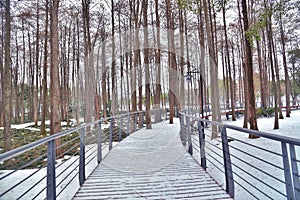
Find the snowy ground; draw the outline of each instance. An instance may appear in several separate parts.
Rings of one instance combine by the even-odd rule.
[[[30,126],[34,126],[34,122],[27,122],[29,123],[17,124],[12,124],[11,127],[13,129],[25,129],[33,131],[41,131],[39,130],[41,129],[32,127]],[[76,120],[74,119],[69,120],[71,121],[71,126],[75,126],[76,124]],[[67,122],[61,122],[61,126],[66,126],[67,124]],[[50,120],[46,120],[45,123],[46,125],[50,125]],[[84,122],[84,119],[82,118],[80,118],[80,123]],[[38,121],[38,126],[42,125],[41,124],[41,121]],[[2,130],[5,128],[1,127],[0,126],[0,130]],[[46,131],[50,131],[50,129],[46,129]]]
[[[300,110],[293,110],[290,118],[286,118],[285,116],[285,112],[283,112],[284,119],[280,119],[279,121],[279,125],[280,129],[276,130],[273,130],[274,124],[274,117],[268,118],[259,118],[257,119],[258,125],[259,130],[262,131],[270,132],[276,134],[290,137],[299,138],[300,140]],[[242,117],[235,121],[224,121],[224,123],[233,125],[241,127],[243,126],[243,119]]]
[[[16,187],[6,194],[0,197],[0,199],[16,199],[18,196],[18,199],[46,199],[46,182],[47,168],[42,168],[40,169],[29,169],[19,170],[15,172],[11,170],[0,170],[0,194],[1,194],[15,185],[20,182]],[[75,194],[79,188],[78,168],[79,160],[78,156],[69,157],[71,156],[65,156],[64,159],[56,159],[56,174],[57,178],[56,180],[57,190],[56,195],[58,196],[57,199],[71,199]],[[97,165],[97,144],[86,145],[86,178],[94,170]],[[15,125],[11,125],[13,129],[25,129],[35,131],[40,131],[40,128],[33,128],[34,122],[30,122],[32,123],[27,123]],[[102,157],[106,156],[108,152],[108,143],[102,143]],[[100,125],[102,130],[109,128],[110,124],[104,124]],[[76,126],[76,121],[71,119],[71,126]],[[65,121],[60,124],[63,126],[68,124]],[[3,177],[11,173],[7,178],[1,179]],[[113,142],[113,146],[117,145],[117,142]],[[50,124],[49,119],[45,124]],[[79,120],[83,123],[83,118]],[[39,120],[38,124],[39,126],[41,122]],[[4,129],[1,126],[0,129]]]
[[[285,191],[285,185],[279,180],[284,180],[283,172],[263,162],[259,162],[255,159],[248,156],[243,153],[232,148],[234,147],[266,160],[275,165],[282,166],[282,158],[273,154],[268,153],[236,141],[232,141],[230,144],[230,151],[235,157],[231,158],[234,165],[232,169],[242,177],[239,177],[234,174],[234,179],[242,185],[235,184],[235,199],[255,199],[252,194],[260,199],[287,199],[284,197]],[[259,130],[296,138],[300,138],[300,110],[296,110],[291,112],[291,117],[280,120],[280,130],[273,130],[274,118],[259,118],[258,121]],[[250,144],[268,149],[270,151],[281,154],[281,147],[279,142],[275,142],[264,138],[255,139],[255,140],[248,139],[248,134],[240,133],[234,131],[228,130],[228,135],[236,139],[241,140]],[[10,195],[6,197],[1,197],[1,199],[12,199],[28,189],[31,185],[35,183],[46,175],[46,169],[43,168],[31,177],[26,184],[16,187]],[[16,173],[4,181],[0,180],[0,194],[16,182],[16,180],[22,180],[22,178],[34,173],[38,169],[30,169],[28,170],[21,170]],[[78,189],[79,188],[78,177],[74,175],[79,172],[76,168],[73,172],[69,171],[75,178],[66,190],[59,195],[57,199],[71,199]],[[217,180],[220,185],[224,186],[224,174],[220,172],[218,168],[223,169],[223,162],[222,157],[215,156],[220,163],[215,166],[208,163],[208,167],[207,171]],[[209,141],[216,146],[205,143],[211,149],[206,152],[208,154],[213,154],[213,151],[222,156],[221,145],[220,140]],[[32,192],[27,194],[21,199],[32,199],[35,195],[35,194],[46,186],[45,177]],[[240,118],[236,121],[224,121],[224,123],[239,126],[243,126],[243,118]],[[95,159],[88,165],[86,177],[88,176],[96,165],[97,163]],[[72,157],[61,166],[62,168],[74,162],[78,164],[77,157]],[[32,123],[29,123],[21,125],[13,125],[13,128],[25,128],[34,124]],[[265,171],[274,177],[275,179],[263,173],[249,165],[249,164]],[[258,190],[248,185],[241,178],[243,178],[253,184]],[[11,171],[5,170],[0,172],[0,178]],[[45,191],[36,198],[39,199],[45,199]],[[296,153],[298,157],[300,161],[300,148],[296,148]],[[57,193],[66,186],[63,182],[58,189]],[[57,180],[57,184],[64,178],[63,175]],[[103,154],[104,155],[109,151],[105,147]],[[246,192],[242,187],[245,187],[250,191]],[[88,148],[95,149],[93,145]],[[205,132],[209,135],[209,129]],[[247,162],[239,161],[241,159]],[[266,191],[267,196],[263,194]],[[273,187],[275,190],[268,188]],[[60,168],[57,173],[59,175]],[[300,169],[300,164],[297,165]],[[196,135],[194,138],[197,139]]]
[[[14,185],[18,182],[31,175],[32,176],[0,199],[15,199],[18,197],[21,199],[46,199],[46,175],[47,171],[46,167],[41,169],[30,169],[20,170],[14,173],[3,180],[0,181],[0,193],[2,193]],[[56,160],[56,176],[60,176],[56,180],[56,185],[60,185],[57,188],[57,199],[65,200],[66,199],[71,199],[75,194],[79,188],[78,168],[79,160],[79,156],[67,157],[65,155],[65,161],[60,160]],[[94,170],[97,165],[97,145],[94,144],[86,146],[86,152],[92,152],[91,156],[88,160],[92,160],[86,167],[86,178]],[[0,170],[0,178],[13,171],[11,170]],[[108,143],[103,147],[102,154],[103,158],[108,152]],[[30,189],[30,187],[36,185],[34,184],[38,184],[28,192],[25,191]],[[20,196],[25,192],[27,193],[20,198]],[[65,171],[64,173],[60,174],[64,169]],[[117,143],[113,143],[114,147]],[[68,166],[72,166],[69,169]],[[68,186],[68,181],[70,183]],[[88,155],[85,156],[88,157]]]
[[[281,156],[275,155],[277,154],[282,155],[281,144],[280,142],[275,141],[264,138],[254,139],[249,139],[247,134],[227,129],[227,135],[235,140],[229,143],[230,147],[231,159],[233,166],[235,184],[235,199],[286,199],[285,194],[286,194],[284,174],[282,169],[283,167],[283,160]],[[296,138],[300,138],[300,110],[296,110],[292,112],[291,117],[280,120],[280,130],[273,130],[274,118],[259,118],[258,121],[259,130],[280,135]],[[219,171],[224,169],[222,156],[223,156],[221,139],[213,140],[208,139],[206,143],[207,151],[206,149],[207,161],[209,159],[207,171],[217,180],[220,185],[225,186],[224,174]],[[224,123],[242,127],[243,125],[243,118],[241,118],[236,121],[224,121]],[[296,147],[296,155],[298,160],[300,160],[300,147]],[[206,129],[206,134],[210,134],[210,129]],[[198,152],[196,152],[196,159],[200,158]],[[268,151],[258,149],[260,148],[268,149]],[[209,156],[209,154],[214,156],[214,159]],[[298,167],[300,170],[300,163],[298,163]],[[198,139],[196,135],[193,139]],[[214,165],[211,164],[212,161]]]

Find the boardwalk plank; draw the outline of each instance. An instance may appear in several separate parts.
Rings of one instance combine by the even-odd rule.
[[[186,151],[182,145],[179,136],[179,121],[172,125],[165,122],[152,125],[154,129],[148,130],[143,129],[131,135],[125,139],[112,150],[95,170],[88,178],[76,194],[73,199],[231,199],[229,195],[214,181]]]

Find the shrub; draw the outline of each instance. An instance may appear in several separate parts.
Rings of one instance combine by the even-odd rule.
[[[258,118],[261,117],[272,117],[274,115],[275,109],[276,108],[257,108],[256,111],[256,115]]]

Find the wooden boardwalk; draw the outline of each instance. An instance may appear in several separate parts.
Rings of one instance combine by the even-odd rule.
[[[149,130],[143,129],[131,135],[119,144],[113,148],[111,152],[103,159],[101,163],[88,178],[76,194],[73,199],[231,199],[229,195],[214,181],[186,151],[182,145],[179,135],[179,121],[175,121],[175,124],[171,125],[166,122],[163,122],[153,125],[153,129]]]

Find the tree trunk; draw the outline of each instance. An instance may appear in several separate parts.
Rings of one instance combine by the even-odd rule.
[[[170,0],[166,0],[167,8],[167,14],[166,12],[167,17],[168,37],[168,42],[169,50],[168,48],[169,64],[169,98],[170,114],[169,123],[173,125],[174,110],[174,106],[176,102],[176,96],[175,96],[177,77],[176,78],[177,71],[177,67],[175,50],[174,31],[175,30],[174,23],[174,18],[171,7],[171,3]]]
[[[84,65],[85,93],[85,102],[86,106],[85,115],[85,122],[91,122],[95,113],[94,107],[95,89],[95,76],[93,62],[93,54],[91,41],[90,30],[90,2],[89,0],[85,0],[82,2],[83,16],[83,22],[84,44],[84,54],[85,56],[84,61]]]
[[[112,93],[112,98],[111,107],[112,115],[115,115],[117,111],[117,100],[118,102],[117,96],[116,79],[116,69],[115,47],[115,36],[114,31],[115,33],[114,13],[114,0],[111,0],[111,11],[112,29],[112,56],[111,69]]]
[[[181,107],[182,109],[185,103],[185,96],[184,81],[185,81],[183,77],[184,77],[184,54],[184,26],[183,15],[182,10],[179,10],[179,23],[180,41],[180,59],[179,63],[181,75],[180,91],[180,101]]]
[[[282,112],[282,108],[281,93],[280,80],[279,73],[279,69],[277,55],[276,47],[274,43],[273,36],[273,32],[271,29],[272,40],[272,44],[274,59],[275,68],[275,72],[277,88],[277,97],[278,105],[279,119],[284,119]]]
[[[24,20],[22,20],[22,41],[24,50],[23,51],[23,67],[21,87],[21,102],[20,100],[21,106],[20,104],[21,114],[20,123],[24,123],[25,113],[25,108],[24,97],[25,93],[24,89],[25,85],[25,79],[26,73],[25,75],[26,69],[26,55],[25,46],[26,48],[25,39],[25,33]]]
[[[270,107],[270,86],[269,82],[270,78],[268,77],[268,73],[267,56],[267,51],[266,42],[265,31],[262,31],[262,56],[263,60],[262,65],[262,72],[263,80],[262,78],[264,89],[266,105],[265,103],[266,107]]]
[[[37,127],[38,119],[38,99],[39,79],[39,44],[39,9],[39,0],[37,0],[37,6],[36,25],[37,23],[36,32],[36,58],[35,63],[36,67],[35,76],[35,86],[33,99],[34,117],[34,123]],[[33,85],[32,87],[34,87]]]
[[[287,64],[286,57],[285,43],[284,32],[282,21],[282,16],[280,13],[279,17],[280,33],[281,38],[280,36],[282,47],[282,51],[283,63],[285,78],[285,82],[286,100],[286,117],[290,117],[291,110],[290,105],[290,81],[289,77]]]
[[[137,110],[137,97],[136,80],[138,67],[138,63],[139,45],[139,28],[138,30],[139,24],[139,19],[138,15],[139,11],[139,1],[137,1],[137,5],[132,4],[134,3],[131,1],[132,5],[131,6],[131,16],[134,17],[135,24],[134,41],[133,50],[134,54],[133,61],[133,66],[131,63],[130,70],[131,88],[132,96],[131,94],[132,108],[132,112],[138,111]],[[135,11],[135,7],[136,6],[136,9]]]
[[[247,98],[248,96],[249,121],[250,125],[250,129],[257,130],[258,130],[256,115],[255,102],[254,86],[253,81],[253,68],[252,57],[251,46],[250,42],[246,36],[245,37],[245,56],[246,62],[247,79],[248,88],[247,86],[248,91],[244,91],[248,93]],[[249,28],[248,21],[248,14],[246,0],[242,0],[242,9],[244,26],[245,35]],[[257,136],[251,134],[250,133],[249,138],[257,138]]]
[[[107,72],[106,61],[106,57],[105,53],[106,53],[105,31],[105,27],[103,25],[103,29],[101,33],[102,41],[102,50],[101,48],[102,54],[102,78],[101,82],[102,90],[102,95],[103,113],[103,117],[106,118],[107,116],[107,103],[106,86],[106,81],[107,77],[106,76]]]
[[[257,39],[256,42],[257,49],[258,61],[260,82],[261,102],[261,107],[265,109],[267,107],[266,104],[266,94],[265,90],[266,86],[264,83],[265,83],[264,77],[264,73],[262,64],[261,51],[260,43]]]
[[[42,135],[46,135],[46,125],[45,125],[47,109],[48,104],[47,101],[47,92],[48,94],[47,87],[47,61],[48,55],[47,57],[48,49],[48,16],[49,8],[48,10],[49,2],[50,1],[46,0],[46,4],[45,8],[46,10],[45,19],[46,17],[45,24],[45,36],[44,49],[44,53],[43,72],[43,87],[42,91],[43,91],[42,103],[41,128],[41,133]]]
[[[206,107],[207,101],[207,94],[205,88],[207,88],[207,83],[205,80],[206,75],[205,58],[205,40],[204,35],[205,37],[204,29],[203,16],[201,4],[199,1],[198,6],[199,13],[198,18],[198,29],[200,45],[200,63],[201,67],[200,68],[201,72],[200,74],[202,82],[202,90],[201,95],[203,95],[203,101],[202,103],[203,109],[205,105]]]
[[[16,63],[16,64],[14,72],[15,76],[14,77],[14,82],[15,98],[15,123],[19,123],[20,121],[19,103],[19,88],[18,84],[19,74],[19,53],[18,38],[16,33]]]
[[[161,59],[160,34],[160,28],[159,9],[159,5],[158,0],[155,0],[155,8],[156,24],[156,28],[157,46],[156,45],[157,50],[155,51],[155,55],[156,73],[155,87],[154,102],[154,109],[158,109],[160,108],[161,90]]]
[[[11,140],[12,136],[11,131],[11,69],[10,56],[11,34],[11,27],[10,4],[10,0],[6,0],[5,5],[5,45],[5,59],[4,70],[3,79],[4,77],[3,84],[3,101],[2,99],[3,104],[4,132],[4,151],[8,151],[12,149]]]
[[[121,6],[119,3],[118,8],[118,20],[119,42],[119,51],[120,69],[120,87],[120,110],[122,114],[123,108],[123,103],[124,97],[123,92],[124,94],[123,88],[124,82],[123,84],[124,76],[124,53],[122,49],[122,45],[123,43],[122,39],[121,22],[121,12],[120,8]]]
[[[147,14],[148,0],[143,0],[142,6],[143,10],[144,28],[144,56],[145,74],[145,85],[146,103],[146,129],[151,129],[152,127],[151,122],[150,103],[150,76],[149,65],[149,61],[148,34],[148,23]]]
[[[234,46],[233,43],[231,47],[232,47],[231,51],[232,49],[232,61],[233,77],[232,83],[233,85],[233,92],[232,96],[235,108],[236,108],[235,104],[236,106],[236,72],[235,61],[234,50]],[[235,112],[235,116],[236,118],[236,114]]]
[[[267,28],[267,32],[268,44],[269,54],[270,64],[272,79],[273,90],[275,109],[275,114],[274,129],[279,129],[279,125],[278,106],[278,90],[276,80],[276,75],[274,71],[273,52],[272,44],[273,40],[272,35],[272,27],[271,16],[270,13],[268,17]],[[271,8],[267,8],[267,5],[265,1],[265,9],[268,10]]]
[[[231,69],[230,62],[230,57],[228,41],[227,31],[226,20],[225,8],[226,2],[225,4],[224,2],[222,11],[223,15],[224,32],[225,36],[225,45],[227,58],[227,62],[229,77],[230,95],[231,105],[232,117],[232,121],[236,121],[235,107],[234,96],[234,85],[233,85]]]
[[[29,67],[28,72],[29,70],[28,76],[28,80],[30,80],[29,84],[28,96],[28,105],[27,109],[28,115],[28,120],[33,120],[33,109],[34,101],[33,103],[34,91],[34,74],[32,53],[31,40],[31,36],[30,29],[28,29],[27,33],[28,37],[28,41],[29,59]]]
[[[185,57],[187,64],[187,71],[190,72],[191,70],[191,65],[189,51],[189,43],[188,38],[187,21],[186,12],[185,10],[184,21],[184,34],[185,38],[186,54],[186,59]],[[188,82],[188,107],[193,106],[193,95],[191,95],[192,88],[193,84],[192,85],[194,77],[193,78],[192,74],[188,74],[190,75],[190,80]],[[189,112],[189,109],[188,110]]]
[[[55,134],[59,132],[60,132],[61,123],[60,114],[60,93],[59,88],[60,90],[59,69],[59,59],[58,55],[59,51],[58,30],[58,16],[59,0],[52,0],[51,11],[51,19],[50,23],[51,27],[51,65],[50,76],[51,106],[51,130],[50,134]],[[56,144],[58,147],[60,143],[58,140]]]
[[[76,36],[77,42],[77,51],[76,62],[77,74],[76,91],[76,120],[78,125],[80,122],[80,118],[79,120],[81,108],[80,103],[80,102],[84,102],[80,100],[80,94],[82,90],[80,87],[80,83],[82,82],[81,76],[79,75],[80,67],[80,30],[79,21],[80,20],[76,19],[77,33],[77,38]]]
[[[4,96],[3,98],[4,92],[4,61],[3,63],[4,55],[4,18],[6,17],[1,17],[1,40],[0,57],[0,127],[2,127],[4,123],[3,114],[4,107],[3,102]]]
[[[218,73],[215,50],[214,45],[214,40],[212,30],[212,23],[210,18],[209,17],[209,12],[207,8],[207,4],[208,5],[206,0],[203,0],[203,6],[205,19],[206,27],[206,31],[208,44],[209,54],[210,75],[211,85],[211,94],[212,114],[212,120],[215,121],[220,121],[220,107],[219,96],[218,77]],[[211,137],[215,139],[218,135],[218,127],[213,125],[212,129],[212,133]]]

